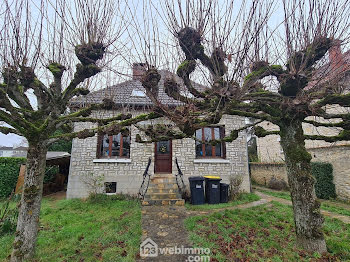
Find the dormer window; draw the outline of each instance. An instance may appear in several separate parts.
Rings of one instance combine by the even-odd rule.
[[[134,89],[133,88],[131,95],[133,97],[146,97],[146,95],[142,90]]]

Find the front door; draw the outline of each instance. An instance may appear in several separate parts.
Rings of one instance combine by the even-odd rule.
[[[155,143],[155,173],[172,173],[172,144],[171,140],[167,140],[169,141],[160,141]]]

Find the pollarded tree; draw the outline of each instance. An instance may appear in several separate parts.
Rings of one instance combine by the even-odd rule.
[[[159,102],[156,95],[160,76],[155,68],[148,70],[143,79],[143,86],[161,114],[169,118],[179,127],[180,131],[169,130],[149,127],[145,129],[155,141],[159,136],[172,138],[193,137],[196,129],[206,125],[218,123],[223,114],[242,116],[256,119],[255,124],[262,121],[268,121],[278,126],[280,131],[269,132],[260,127],[255,128],[258,137],[278,133],[281,137],[281,145],[284,151],[289,184],[291,191],[297,243],[307,251],[325,253],[327,249],[322,230],[323,218],[320,212],[320,202],[316,199],[310,162],[311,158],[305,147],[305,139],[312,139],[329,141],[350,140],[350,114],[329,114],[324,107],[333,103],[342,106],[350,106],[349,94],[336,93],[342,88],[328,88],[340,84],[338,77],[334,79],[334,68],[326,68],[327,64],[322,64],[328,51],[335,43],[335,38],[346,39],[349,35],[349,20],[348,15],[350,6],[344,1],[283,1],[285,36],[280,38],[280,29],[274,31],[276,35],[272,35],[268,26],[264,28],[267,16],[261,10],[267,9],[256,1],[252,1],[250,6],[242,6],[237,10],[248,10],[243,25],[238,30],[238,24],[227,25],[229,15],[220,13],[221,7],[217,1],[188,1],[183,9],[181,5],[175,7],[170,0],[165,6],[169,28],[172,28],[185,57],[177,69],[177,74],[183,81],[191,96],[184,96],[174,78],[165,79],[165,90],[169,96],[180,101],[184,104],[174,111]],[[196,69],[204,67],[209,72],[210,88],[203,93],[193,87],[189,77],[194,74]],[[302,126],[304,122],[318,126],[336,127],[343,128],[337,136],[305,135]],[[221,141],[231,141],[237,137],[239,130],[235,130]],[[336,122],[326,122],[321,120],[337,118]],[[250,64],[250,73],[246,74],[245,67]],[[268,62],[268,57],[278,62],[273,64]],[[226,21],[226,29],[222,30],[222,21]],[[274,89],[268,79],[272,79],[275,84]],[[232,1],[227,1],[228,5],[234,6]],[[239,39],[232,40],[232,34]],[[344,72],[337,72],[337,76]]]
[[[132,119],[130,115],[121,114],[109,119],[102,120],[98,118],[89,117],[91,113],[98,106],[91,105],[72,112],[68,111],[70,100],[76,96],[89,94],[89,90],[86,86],[86,80],[98,74],[101,70],[100,62],[105,55],[107,49],[120,35],[122,22],[115,18],[118,7],[114,1],[74,1],[75,8],[69,10],[70,1],[56,1],[54,6],[50,6],[51,2],[42,1],[37,5],[29,1],[5,1],[2,11],[1,46],[1,71],[2,75],[0,87],[0,120],[8,124],[0,126],[0,132],[17,134],[26,138],[29,146],[28,150],[25,176],[11,261],[22,261],[33,256],[37,237],[39,218],[46,161],[46,155],[49,145],[61,138],[84,138],[95,135],[97,131],[110,132],[117,129],[122,130],[124,126],[139,121],[140,119]],[[100,124],[96,129],[88,129],[75,133],[69,128],[72,122],[96,122]],[[79,61],[75,67],[69,64],[74,63],[73,52]],[[71,53],[67,52],[73,44],[75,50]],[[52,75],[47,79],[48,72]],[[147,119],[148,114],[142,118]]]

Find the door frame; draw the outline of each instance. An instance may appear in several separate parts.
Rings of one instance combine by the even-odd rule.
[[[154,145],[154,173],[169,173],[169,172],[156,172],[156,168],[157,156],[158,155],[157,152],[157,142],[155,142]],[[170,142],[169,152],[170,150],[170,155],[169,159],[170,157],[169,163],[170,161],[170,173],[173,173],[172,172],[172,158],[173,154],[172,149],[172,140],[165,140]]]

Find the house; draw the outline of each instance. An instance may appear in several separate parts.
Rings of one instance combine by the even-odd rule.
[[[12,157],[13,153],[13,148],[11,147],[1,146],[0,149],[0,157]]]
[[[10,147],[6,147],[2,146],[4,147],[0,147],[0,157],[26,157],[27,151],[28,148],[23,146],[17,147],[16,148]]]
[[[248,168],[246,133],[241,131],[239,136],[235,141],[214,146],[198,142],[191,138],[169,141],[162,141],[155,143],[136,143],[136,135],[140,134],[142,138],[148,139],[134,126],[129,126],[129,134],[99,135],[84,139],[73,139],[72,146],[70,169],[67,193],[67,198],[82,198],[88,196],[92,185],[101,177],[102,183],[99,184],[102,190],[109,193],[124,193],[136,195],[143,181],[143,174],[146,168],[149,158],[151,158],[149,173],[153,176],[160,173],[176,175],[178,171],[175,162],[176,157],[183,174],[185,183],[188,183],[188,176],[218,175],[222,178],[222,182],[228,183],[231,176],[243,176],[242,191],[250,192],[250,182]],[[112,99],[118,107],[108,110],[100,110],[91,112],[94,117],[105,118],[114,116],[120,113],[130,113],[134,116],[151,111],[153,106],[149,98],[145,95],[145,91],[140,81],[145,69],[143,64],[135,63],[133,67],[133,76],[131,80],[90,93],[85,98],[77,97],[72,102],[72,108],[81,106],[91,103],[101,103],[104,98]],[[225,115],[219,124],[197,130],[196,136],[199,140],[219,138],[232,130],[245,125],[245,119],[240,117]],[[166,77],[171,75],[170,71],[160,70],[161,77],[158,96],[161,102],[174,107],[182,105],[165,94],[163,84]],[[74,123],[74,131],[95,127],[98,124],[90,123]],[[164,123],[171,124],[167,119],[157,119],[138,123],[142,125]],[[196,89],[203,90],[204,86],[194,83]]]

